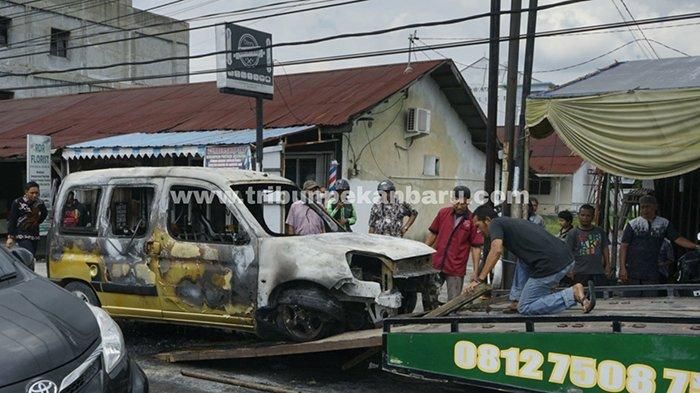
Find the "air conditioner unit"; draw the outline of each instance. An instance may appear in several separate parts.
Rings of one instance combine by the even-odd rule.
[[[407,113],[406,130],[407,134],[406,137],[413,137],[426,135],[430,134],[431,128],[431,114],[430,110],[421,108],[409,108]]]

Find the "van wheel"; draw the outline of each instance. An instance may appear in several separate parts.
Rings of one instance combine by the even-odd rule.
[[[84,283],[77,281],[72,281],[67,284],[64,288],[73,294],[87,303],[91,305],[99,307],[100,305],[99,301],[94,291],[91,287]]]
[[[318,288],[300,288],[286,290],[280,295],[276,309],[276,321],[278,330],[289,340],[297,342],[303,342],[317,340],[325,337],[332,333],[335,327],[342,321],[344,313],[342,306],[337,300]]]
[[[287,338],[293,341],[300,342],[313,341],[327,336],[330,329],[330,324],[326,316],[317,311],[306,309],[298,305],[280,305],[277,318],[278,326]]]

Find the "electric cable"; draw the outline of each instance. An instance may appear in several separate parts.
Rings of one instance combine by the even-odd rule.
[[[402,30],[415,28],[448,25],[473,20],[490,17],[492,13],[488,12],[454,19],[408,24],[394,27],[376,30],[353,33],[347,33],[300,41],[273,44],[268,46],[261,46],[260,49],[265,49],[278,47],[314,44],[339,39],[380,35]],[[7,76],[27,76],[39,74],[45,74],[70,72],[84,70],[92,70],[131,65],[142,65],[174,60],[184,60],[205,57],[224,53],[222,52],[209,52],[211,53],[197,55],[170,57],[153,60],[148,60],[143,62],[117,63],[113,65],[90,66],[59,70],[38,71],[22,74],[4,74]],[[566,0],[559,2],[537,7],[538,11],[572,4],[582,2],[586,2],[591,0]],[[141,37],[129,38],[103,42],[97,44],[93,44],[70,47],[66,50],[88,46],[99,45],[109,43],[125,41]],[[367,1],[369,0],[353,0],[342,3],[317,7],[318,8],[325,8]],[[14,56],[0,57],[0,61],[16,57],[23,57],[27,55],[16,55]],[[503,10],[499,14],[510,14],[521,11]],[[176,33],[178,30],[162,33],[147,36],[153,36]],[[268,16],[256,17],[242,20],[242,21],[271,17],[269,14]],[[204,26],[192,28],[186,30],[194,30]],[[217,26],[221,24],[215,24],[207,27]],[[522,13],[530,10],[522,9]],[[289,12],[300,12],[298,10]],[[274,16],[278,16],[281,14],[275,14]]]
[[[108,44],[162,36],[197,30],[225,25],[225,23],[216,23],[214,24],[171,30],[164,32],[149,34],[143,34],[133,37],[123,38],[104,41],[96,43],[77,45],[66,48],[67,50],[83,48],[104,45]],[[235,21],[238,23],[255,20],[263,19],[271,17],[281,16],[310,11],[340,6],[369,1],[370,0],[351,0],[345,2],[297,10],[293,10],[279,13],[248,18]],[[50,51],[41,51],[25,54],[19,54],[1,57],[0,60],[5,60],[15,58],[22,58],[50,53]],[[578,0],[581,1],[589,1],[587,0]]]
[[[149,75],[138,77],[120,78],[97,81],[77,82],[69,82],[39,86],[20,86],[12,88],[4,88],[8,90],[22,90],[71,86],[78,85],[91,85],[132,81],[178,77],[182,76],[203,75],[227,71],[226,69],[213,69],[154,75]],[[292,60],[280,63],[287,66],[339,61],[345,60],[401,54],[407,53],[407,48],[397,48],[375,51],[359,52],[347,54],[303,59]],[[632,25],[632,22],[614,22],[610,23],[553,30],[535,33],[535,37],[547,37],[566,34],[615,28]],[[641,25],[672,21],[694,19],[700,18],[700,13],[690,13],[644,19],[640,19],[636,22]],[[486,44],[490,41],[489,37],[481,39],[434,45],[429,48],[423,47],[414,48],[415,50],[445,49]],[[220,51],[197,55],[191,58],[196,58],[228,53],[232,51]],[[511,39],[507,36],[498,37],[498,42],[504,42]],[[186,56],[175,59],[178,60],[187,59],[191,57]],[[519,39],[525,39],[527,34],[521,34]],[[137,65],[144,62],[136,62],[127,64]],[[290,42],[285,44],[291,46],[297,43]],[[158,62],[157,59],[146,63]]]
[[[629,27],[628,25],[628,30],[639,47],[644,56],[650,59],[653,56],[650,56],[647,49],[638,41],[636,41],[637,37],[630,25]],[[614,0],[610,0],[610,1],[613,5],[617,11],[623,21],[627,21],[622,11]]]
[[[151,11],[186,1],[187,0],[174,0],[167,3],[148,8],[143,10],[135,9],[136,11],[101,21],[90,21],[90,25],[67,30],[70,33],[78,30],[91,28],[97,26],[105,26],[109,22]],[[51,34],[48,34],[12,43],[12,45],[4,49],[4,51],[14,50],[45,45],[51,39]],[[79,36],[71,37],[71,39],[78,39],[107,34],[124,33],[123,28],[122,30],[103,32],[92,34],[86,34]],[[56,16],[50,16],[50,17],[38,20],[33,20],[30,22],[23,24],[35,23],[52,18]],[[18,45],[26,43],[32,42],[42,40],[42,42],[31,44],[33,45]],[[13,25],[15,28],[22,25],[22,23],[18,25]],[[99,2],[95,6],[104,4],[97,0]],[[117,0],[108,0],[108,2],[119,1]]]
[[[202,18],[211,18],[219,16],[245,14],[250,13],[261,12],[266,8],[284,4],[295,3],[301,3],[311,1],[309,0],[289,0],[252,7],[236,10],[222,12],[201,16],[178,20],[177,19],[165,22],[161,22],[129,28],[123,28],[119,30],[113,31],[98,32],[71,37],[71,39],[79,39],[97,37],[112,34],[132,32],[142,29],[173,25],[192,21],[196,21]],[[47,43],[46,38],[50,38],[50,35],[43,36],[16,42],[6,50],[12,50],[43,46]],[[147,12],[183,1],[184,0],[177,0],[172,2],[153,7],[130,14],[122,15],[122,18],[134,15],[143,12]],[[28,45],[19,45],[37,40],[38,39],[44,39],[44,42],[35,43]],[[103,24],[112,20],[108,20],[97,23]],[[335,0],[325,0],[326,2]],[[46,52],[38,52],[41,54]],[[172,15],[181,12],[179,11]]]
[[[641,26],[635,24],[635,25],[650,48],[655,56],[659,59],[660,59],[659,55],[649,41],[649,39],[647,38],[645,33],[641,27]],[[624,0],[620,0],[625,9],[633,22],[636,22],[634,17]]]

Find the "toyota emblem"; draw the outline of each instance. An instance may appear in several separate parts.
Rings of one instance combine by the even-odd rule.
[[[57,393],[58,389],[57,385],[53,382],[49,380],[41,380],[36,382],[35,382],[28,387],[27,393]]]

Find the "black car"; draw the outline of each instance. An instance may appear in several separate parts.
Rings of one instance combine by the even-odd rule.
[[[127,354],[120,328],[102,309],[90,306],[75,296],[36,274],[24,266],[33,256],[24,250],[16,248],[10,250],[0,247],[0,393],[43,393],[122,392],[140,393],[148,391],[147,379],[141,369]]]

